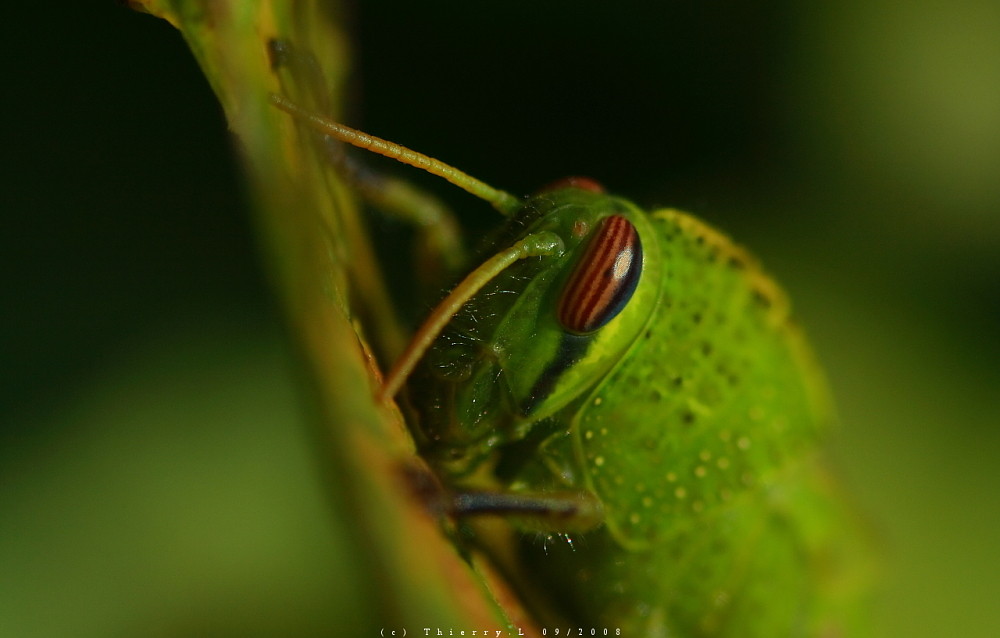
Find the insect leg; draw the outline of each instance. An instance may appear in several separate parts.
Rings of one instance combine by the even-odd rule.
[[[465,253],[458,225],[450,210],[439,200],[401,180],[380,174],[344,151],[344,143],[324,131],[317,131],[316,136],[322,143],[322,153],[340,177],[353,186],[363,199],[382,212],[412,224],[417,230],[416,271],[421,280],[421,285],[436,292],[441,283],[458,272],[465,264]],[[272,66],[281,81],[283,91],[293,91],[306,107],[290,106],[292,112],[302,121],[319,113],[329,113],[331,106],[330,95],[324,88],[326,83],[315,57],[286,40],[273,39],[267,44]],[[292,104],[281,97],[281,104]]]
[[[515,520],[526,528],[540,531],[561,533],[586,531],[599,525],[604,519],[602,504],[596,496],[584,491],[531,494],[508,492],[477,491],[455,493],[450,502],[451,514],[459,518],[482,515],[493,515]]]
[[[342,177],[351,184],[363,199],[381,212],[409,223],[417,229],[415,271],[421,279],[421,285],[428,289],[435,288],[460,270],[466,263],[466,254],[457,222],[453,214],[439,199],[403,180],[379,173],[361,161],[345,152],[344,144],[329,136],[323,135],[324,154],[327,160]]]

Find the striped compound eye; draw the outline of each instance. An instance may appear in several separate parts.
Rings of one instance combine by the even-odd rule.
[[[576,266],[560,299],[557,316],[562,327],[572,333],[583,334],[592,332],[604,326],[622,310],[634,292],[641,274],[642,262],[642,250],[637,230],[624,216],[615,215],[605,219],[591,239],[582,257]]]

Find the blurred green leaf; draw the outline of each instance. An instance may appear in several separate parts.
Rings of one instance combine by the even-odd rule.
[[[322,429],[318,442],[326,467],[336,516],[348,520],[352,535],[346,546],[359,568],[342,576],[362,592],[364,626],[350,629],[360,635],[406,627],[411,633],[425,627],[504,627],[504,615],[517,620],[517,613],[501,612],[485,580],[460,559],[409,484],[407,469],[419,463],[398,412],[374,403],[373,390],[379,383],[378,369],[364,342],[363,325],[390,351],[399,338],[379,274],[350,193],[338,181],[319,154],[315,138],[268,102],[270,93],[283,93],[336,117],[349,61],[342,16],[336,4],[311,1],[291,3],[262,1],[234,3],[177,0],[133,3],[138,8],[162,17],[180,29],[216,93],[245,160],[263,242],[269,255],[274,283],[285,304],[291,332],[298,345],[313,416]],[[275,68],[275,42],[308,61],[297,69]]]

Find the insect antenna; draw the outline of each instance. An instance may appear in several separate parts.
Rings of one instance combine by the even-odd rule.
[[[503,215],[511,217],[521,206],[520,199],[504,191],[499,190],[443,162],[395,143],[370,135],[310,112],[280,95],[272,94],[270,98],[272,103],[280,109],[294,116],[318,132],[323,133],[343,142],[396,160],[443,178],[469,193],[488,202]]]
[[[379,395],[380,402],[386,402],[396,394],[424,354],[451,319],[463,305],[501,272],[514,263],[522,259],[561,254],[564,250],[562,239],[550,231],[542,231],[527,236],[510,247],[499,252],[475,269],[448,294],[419,328],[404,352],[397,360],[385,380]]]

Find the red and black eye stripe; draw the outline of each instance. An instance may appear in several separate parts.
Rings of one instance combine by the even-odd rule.
[[[622,310],[634,292],[640,276],[642,264],[642,250],[637,230],[624,216],[614,215],[605,219],[590,241],[584,254],[576,266],[564,290],[558,306],[557,315],[559,322],[567,331],[580,334],[592,332],[604,326]]]

